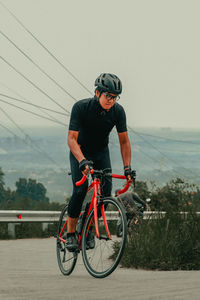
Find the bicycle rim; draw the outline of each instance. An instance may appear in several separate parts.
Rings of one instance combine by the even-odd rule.
[[[61,213],[59,221],[57,239],[56,245],[57,259],[59,268],[63,275],[70,275],[74,269],[75,265],[76,265],[78,253],[73,252],[69,252],[65,247],[65,242],[60,240],[59,237],[61,231],[64,225],[67,218],[67,214],[68,206],[65,206],[62,212]],[[66,240],[67,230],[67,224],[61,236],[62,240]]]
[[[98,207],[98,223],[100,238],[97,237],[95,227],[91,224],[94,224],[94,214],[93,209],[91,212],[86,221],[84,228],[82,244],[82,255],[85,266],[89,273],[93,276],[98,278],[102,278],[107,276],[113,272],[119,263],[124,251],[127,235],[127,227],[126,216],[123,208],[119,202],[114,198],[109,197],[103,199],[103,204],[106,211],[106,218],[110,234],[111,239],[109,239],[104,225],[103,218],[100,213],[100,204]],[[93,249],[88,249],[87,238],[89,228],[94,236],[95,240],[95,244]],[[122,233],[120,237],[117,236],[117,230],[118,222],[121,217]]]

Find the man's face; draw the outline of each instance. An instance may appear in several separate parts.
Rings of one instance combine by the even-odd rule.
[[[102,92],[104,93],[101,93],[101,95],[99,99],[100,105],[101,105],[103,109],[110,110],[111,107],[114,106],[115,102],[117,101],[119,97],[118,95],[106,92]],[[99,92],[97,89],[96,94],[97,98],[99,96]]]

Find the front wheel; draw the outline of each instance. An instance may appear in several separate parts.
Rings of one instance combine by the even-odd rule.
[[[76,265],[78,253],[74,252],[70,252],[66,249],[65,244],[65,242],[67,234],[67,216],[68,206],[66,205],[62,211],[60,217],[59,221],[57,237],[56,248],[58,265],[63,275],[70,275],[74,269],[75,265]]]
[[[113,272],[118,265],[123,254],[125,246],[127,235],[127,228],[126,215],[124,209],[120,203],[114,198],[108,197],[109,198],[104,198],[98,206],[98,224],[100,237],[98,238],[96,235],[96,230],[94,224],[94,211],[92,210],[87,219],[84,228],[82,242],[82,255],[85,266],[89,273],[93,276],[97,278],[102,278],[107,276]],[[101,206],[103,205],[106,212],[106,218],[110,235],[110,240],[108,237],[104,224],[103,218],[101,215]],[[122,229],[121,230],[121,236],[116,235],[118,223],[121,218]],[[93,235],[93,242],[91,248],[91,242],[89,245],[88,241]]]

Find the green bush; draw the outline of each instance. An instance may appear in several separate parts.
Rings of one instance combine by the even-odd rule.
[[[1,223],[0,226],[0,239],[7,239],[8,237],[8,224],[6,223]]]
[[[43,231],[42,224],[43,223],[31,223],[27,222],[25,223],[20,223],[15,226],[15,235],[17,239],[30,238],[40,238],[55,237],[57,233],[58,223],[58,222],[53,223],[49,223],[46,229],[44,230]],[[10,235],[9,237],[8,234],[8,223],[2,223],[0,226],[0,240],[7,239],[11,239]]]
[[[48,227],[43,231],[42,227],[42,223],[23,223],[17,226],[15,231],[16,233],[16,238],[20,239],[21,238],[43,238],[47,237],[56,236],[58,226],[58,222],[57,222],[53,224],[48,224]]]
[[[169,210],[163,219],[161,216],[157,219],[151,220],[145,220],[141,226],[139,232],[136,232],[129,236],[124,255],[121,261],[122,266],[128,267],[163,270],[200,270],[200,218],[192,210],[186,215],[182,215]]]

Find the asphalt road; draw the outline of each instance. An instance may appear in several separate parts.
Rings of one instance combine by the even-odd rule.
[[[95,279],[87,272],[83,265],[81,256],[73,273],[68,277],[61,275],[57,265],[55,246],[56,242],[53,237],[48,239],[30,239],[20,240],[0,241],[0,299],[11,300],[29,300],[46,299],[50,300],[61,299],[71,299],[75,300],[79,299],[83,300],[110,299],[118,300],[135,299],[143,300],[150,299],[154,300],[159,299],[188,299],[186,300],[200,299],[200,271],[152,271],[138,270],[119,268],[112,274],[108,277],[103,279]]]

